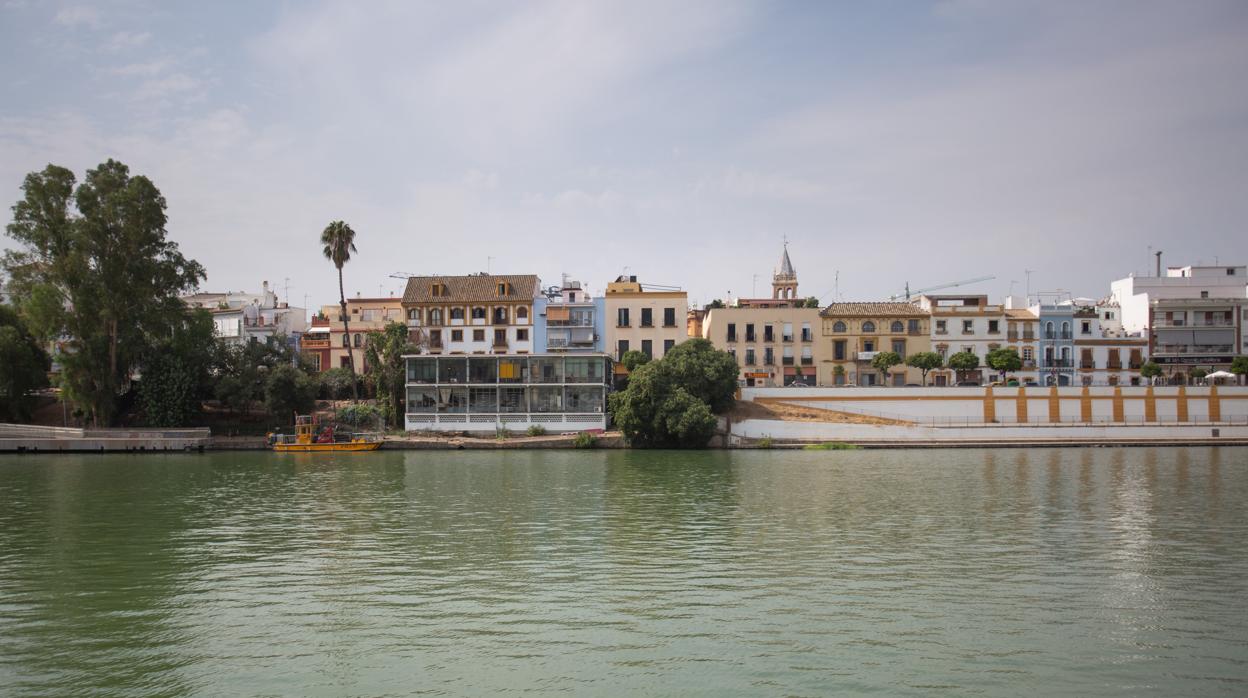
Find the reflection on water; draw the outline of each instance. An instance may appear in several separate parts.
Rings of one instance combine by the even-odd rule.
[[[351,456],[239,454],[0,458],[0,694],[313,695],[501,692],[815,694],[880,690],[890,693],[1242,694],[1248,690],[1247,449],[1201,449],[759,452],[389,452]]]

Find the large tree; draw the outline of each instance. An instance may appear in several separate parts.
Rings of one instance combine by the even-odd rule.
[[[47,385],[47,371],[49,367],[49,358],[38,342],[27,330],[17,313],[10,306],[0,305],[0,420],[12,421],[29,419],[32,403],[32,391]]]
[[[155,341],[168,335],[187,315],[178,294],[193,290],[204,277],[203,267],[179,253],[178,246],[166,238],[166,201],[154,184],[144,176],[132,176],[125,165],[111,159],[88,172],[80,185],[71,171],[54,165],[27,175],[22,185],[23,197],[13,207],[13,219],[6,230],[22,249],[5,252],[4,265],[11,277],[10,289],[37,337],[61,344],[61,385],[67,398],[97,426],[112,424],[117,414],[120,396],[128,390],[134,372]]]
[[[350,370],[355,374],[355,365],[352,344],[349,340],[350,336],[347,307],[343,279],[343,266],[351,259],[351,254],[357,251],[354,241],[355,231],[343,221],[333,221],[322,231],[321,240],[323,255],[334,264],[337,270],[340,293],[341,317],[344,329],[344,336],[348,338],[347,345]],[[358,388],[353,380],[352,385],[352,394],[354,399],[358,400]]]
[[[372,383],[375,394],[386,422],[394,426],[399,426],[399,416],[403,414],[405,375],[405,361],[402,355],[415,352],[417,348],[410,343],[408,330],[403,323],[392,322],[387,324],[383,330],[369,333],[366,351],[366,361],[368,380]]]
[[[1016,372],[1022,368],[1022,360],[1015,348],[1009,347],[1002,347],[993,350],[988,353],[985,358],[987,365],[1000,373],[1000,377],[1002,381],[1006,380],[1007,373],[1012,372]]]
[[[627,389],[611,395],[610,404],[615,422],[632,445],[654,447],[700,447],[705,445],[714,432],[716,421],[714,413],[725,411],[734,404],[738,368],[731,354],[714,349],[707,340],[694,338],[677,345],[661,359],[640,365],[631,375]]]
[[[972,352],[966,351],[962,351],[954,354],[950,356],[947,363],[948,367],[955,370],[957,382],[963,381],[967,373],[977,370],[979,366],[979,359],[977,355]]]
[[[938,352],[917,352],[908,356],[906,360],[906,365],[919,369],[921,373],[921,383],[926,387],[926,377],[931,370],[941,368],[943,364],[943,358]]]
[[[887,385],[887,377],[892,367],[904,363],[901,357],[898,353],[890,351],[880,351],[872,358],[872,367],[881,373],[881,385]]]
[[[214,396],[214,378],[219,377],[223,352],[215,339],[212,318],[207,310],[197,309],[189,312],[184,322],[174,327],[170,336],[156,342],[142,362],[139,383],[139,402],[143,410],[144,421],[147,425],[161,427],[190,426],[201,413],[203,401]]]
[[[1244,375],[1248,373],[1248,356],[1241,355],[1235,357],[1232,362],[1230,368],[1230,372],[1234,373],[1241,382]]]

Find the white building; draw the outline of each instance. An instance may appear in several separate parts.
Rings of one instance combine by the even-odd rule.
[[[409,278],[402,302],[411,340],[426,354],[525,354],[534,352],[534,305],[541,298],[540,281],[536,275],[492,275],[481,273],[461,276],[426,276]]]
[[[1237,354],[1248,353],[1248,342],[1243,329],[1248,316],[1248,269],[1244,266],[1186,266],[1167,268],[1164,276],[1143,277],[1132,276],[1112,282],[1112,298],[1121,308],[1123,331],[1132,334],[1139,333],[1147,339],[1150,357],[1165,370],[1172,381],[1183,381],[1193,367],[1207,370],[1226,369]]]
[[[212,316],[216,335],[228,344],[238,344],[253,340],[265,340],[270,337],[283,336],[292,347],[298,349],[301,338],[309,329],[306,310],[280,301],[268,282],[264,280],[261,293],[239,292],[207,292],[192,294],[181,298],[188,307],[207,309]]]
[[[915,303],[931,315],[931,335],[932,349],[946,360],[955,353],[968,352],[978,356],[980,370],[963,374],[960,380],[983,383],[996,379],[997,373],[987,365],[987,354],[999,348],[1014,348],[1025,362],[1023,368],[1011,375],[1023,381],[1035,380],[1037,376],[1034,350],[1034,336],[1029,328],[1024,337],[1018,330],[1019,321],[1005,305],[988,303],[987,295],[921,295]],[[931,372],[929,379],[933,385],[954,385],[958,377],[953,370],[945,368]]]
[[[1076,374],[1075,385],[1140,385],[1147,382],[1139,376],[1139,370],[1148,359],[1148,340],[1142,336],[1126,336],[1122,330],[1117,304],[1110,301],[1095,302],[1088,299],[1074,299],[1073,338]]]

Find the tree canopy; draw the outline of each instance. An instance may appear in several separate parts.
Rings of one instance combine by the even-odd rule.
[[[706,339],[694,338],[677,345],[661,359],[640,365],[631,375],[627,389],[611,396],[610,403],[615,422],[632,445],[654,447],[703,447],[714,433],[716,421],[714,413],[726,411],[733,405],[737,384],[738,367],[732,356],[716,349]]]
[[[221,348],[215,340],[211,315],[205,310],[199,309],[189,313],[183,323],[172,328],[171,335],[154,343],[142,361],[139,384],[139,401],[143,411],[144,422],[150,426],[165,427],[189,426],[201,414],[203,401],[212,397],[214,392],[214,372],[218,369],[221,356]]]
[[[324,257],[333,263],[337,270],[340,293],[340,305],[344,336],[351,337],[343,279],[343,268],[357,249],[354,243],[355,231],[345,222],[338,220],[330,223],[321,233],[320,241]],[[348,356],[348,365],[354,374],[356,365],[352,343],[346,345]],[[357,383],[353,381],[351,385],[353,397],[358,400],[358,390]]]
[[[386,422],[394,426],[398,426],[399,415],[403,415],[405,375],[405,367],[403,355],[414,352],[416,348],[409,341],[408,329],[403,323],[392,322],[387,324],[382,331],[369,332],[366,349],[366,361],[368,380],[372,383],[375,394]]]
[[[990,351],[985,357],[987,365],[1001,374],[1002,381],[1008,372],[1015,372],[1022,368],[1022,360],[1016,349],[1008,347],[1003,347]]]
[[[116,416],[118,404],[140,362],[156,342],[172,335],[173,329],[187,318],[179,294],[193,290],[205,276],[201,265],[181,255],[176,244],[166,239],[166,201],[154,184],[143,175],[132,176],[125,165],[111,159],[88,172],[80,185],[71,170],[53,165],[27,175],[22,184],[23,197],[13,207],[13,218],[6,231],[21,247],[5,254],[3,264],[10,276],[10,291],[18,298],[32,333],[43,342],[57,340],[63,346],[61,382],[66,396],[97,425],[109,425]]]
[[[31,391],[47,386],[47,373],[50,363],[49,358],[39,343],[29,332],[15,310],[8,305],[0,305],[0,420],[11,421],[27,420],[30,416],[32,401]]]
[[[872,358],[872,367],[886,377],[892,367],[902,363],[902,358],[897,352],[887,351],[880,351]]]
[[[820,303],[819,298],[815,296],[811,296],[804,299],[802,306],[804,308],[820,308]]]
[[[927,374],[932,370],[940,368],[943,364],[943,360],[940,354],[936,352],[917,352],[907,357],[906,364],[920,370],[923,384],[925,387]]]
[[[1230,372],[1235,374],[1240,377],[1241,381],[1243,376],[1248,373],[1248,356],[1241,355],[1235,357],[1232,361],[1230,368]]]
[[[620,358],[620,363],[630,372],[634,371],[639,367],[651,361],[651,357],[644,353],[638,350],[630,350],[623,353]]]
[[[1140,369],[1140,375],[1145,378],[1150,380],[1162,375],[1163,371],[1159,365],[1154,362],[1150,361],[1144,364]]]

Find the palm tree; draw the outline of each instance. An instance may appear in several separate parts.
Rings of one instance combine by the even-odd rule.
[[[340,303],[342,319],[348,352],[349,364],[352,374],[352,389],[353,399],[358,400],[358,393],[353,352],[348,323],[348,315],[342,273],[343,265],[349,261],[352,253],[357,251],[354,242],[355,233],[348,224],[342,221],[333,221],[324,230],[321,235],[324,256],[337,267],[340,291]]]

